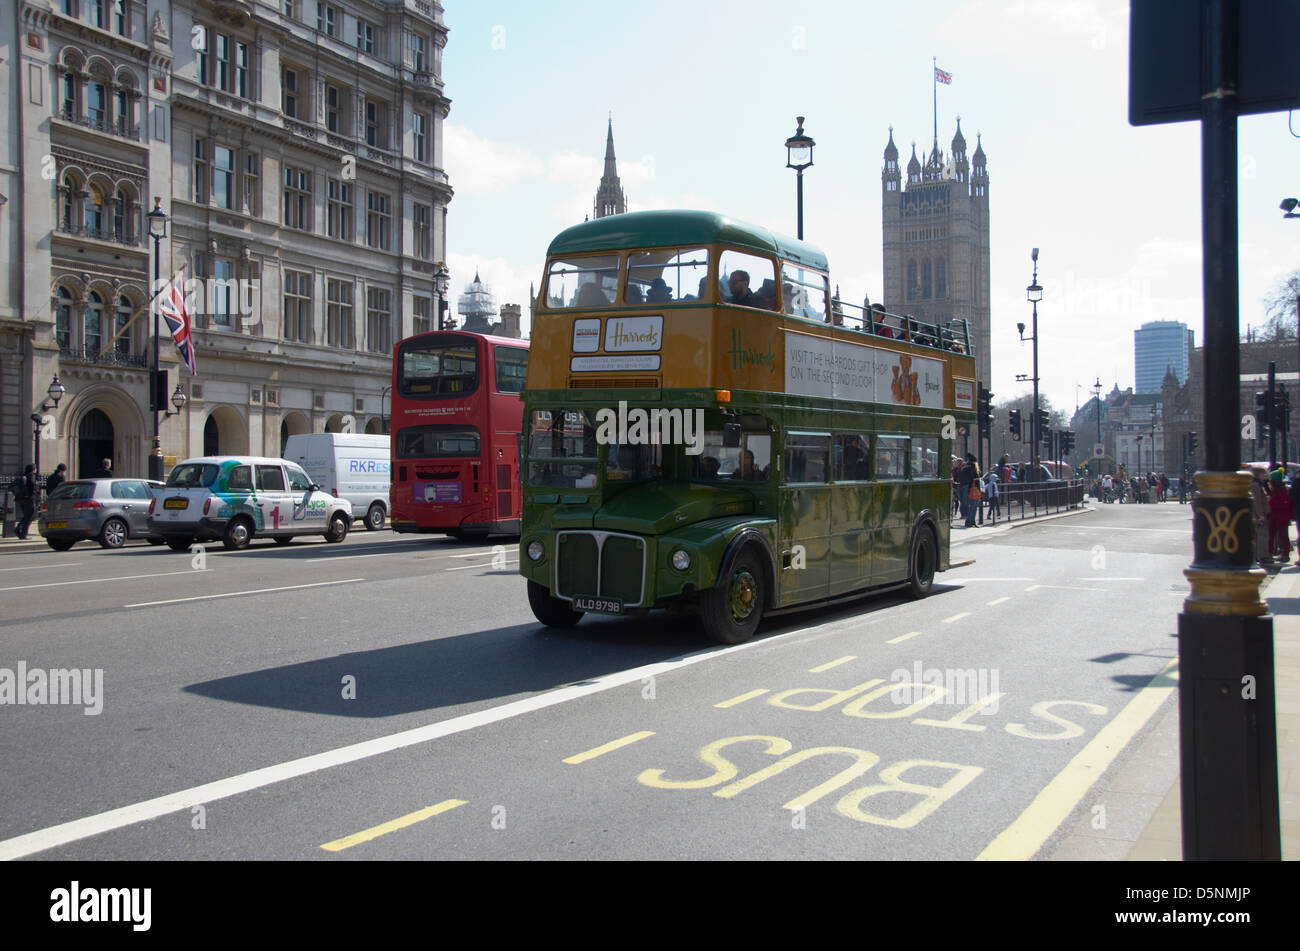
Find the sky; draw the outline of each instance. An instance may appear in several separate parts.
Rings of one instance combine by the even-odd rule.
[[[915,141],[919,156],[934,141],[933,61],[953,79],[938,88],[938,138],[946,155],[959,119],[970,152],[981,134],[989,171],[994,403],[1030,392],[1031,344],[1019,340],[1016,323],[1030,324],[1031,248],[1038,247],[1040,389],[1058,410],[1085,403],[1099,378],[1105,390],[1134,386],[1133,331],[1149,320],[1182,320],[1202,338],[1200,126],[1195,122],[1134,127],[1128,124],[1128,6],[1105,0],[914,0],[910,3],[834,0],[660,0],[653,2],[443,0],[449,35],[442,76],[452,109],[444,125],[444,164],[456,194],[449,206],[446,245],[454,299],[477,272],[503,303],[519,303],[527,325],[529,285],[540,285],[546,248],[557,233],[589,216],[603,168],[607,123],[612,115],[618,169],[631,211],[673,207],[712,210],[794,235],[795,173],[786,168],[785,141],[805,115],[805,132],[815,139],[814,166],[804,173],[804,237],[828,253],[832,283],[850,303],[883,296],[881,169],[891,126],[905,166]],[[1284,220],[1279,202],[1300,195],[1300,115],[1300,111],[1241,117],[1239,121],[1240,324],[1263,325],[1264,299],[1285,276],[1300,268],[1300,219]]]

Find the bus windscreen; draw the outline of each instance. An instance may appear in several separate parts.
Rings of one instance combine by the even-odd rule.
[[[400,395],[412,399],[435,399],[463,397],[477,390],[479,375],[477,349],[474,342],[461,340],[444,342],[417,338],[403,345],[399,354],[397,388]]]

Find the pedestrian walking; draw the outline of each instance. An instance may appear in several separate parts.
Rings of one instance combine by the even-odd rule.
[[[985,479],[984,492],[987,502],[990,524],[995,524],[1000,513],[1000,490],[997,470],[991,470]]]
[[[976,457],[971,452],[966,455],[966,462],[962,468],[959,483],[959,491],[963,504],[964,523],[965,527],[976,527],[975,516],[975,505],[982,497],[982,492],[979,487],[980,479],[980,472]]]
[[[34,516],[37,487],[35,476],[35,468],[33,464],[27,464],[22,474],[14,478],[10,487],[18,509],[18,517],[15,527],[15,536],[20,539],[26,539],[30,524]]]
[[[1265,467],[1261,465],[1251,466],[1252,479],[1249,488],[1252,500],[1252,515],[1255,531],[1255,558],[1260,565],[1270,565],[1273,560],[1269,550],[1267,529],[1270,510],[1268,499],[1268,487]]]
[[[1297,524],[1297,534],[1300,536],[1300,475],[1291,479],[1288,493],[1292,503],[1293,513],[1293,517]],[[1300,537],[1297,539],[1297,548],[1300,548]],[[1297,564],[1300,564],[1300,555],[1297,556]]]
[[[102,478],[113,478],[112,466],[112,462],[111,458],[104,458],[100,469],[94,473],[92,477],[97,479]]]
[[[45,492],[47,497],[61,484],[66,481],[66,477],[65,473],[67,468],[66,464],[60,463],[47,479],[45,483]]]

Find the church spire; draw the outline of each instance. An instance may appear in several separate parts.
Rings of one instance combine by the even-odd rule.
[[[617,171],[612,128],[612,113],[607,128],[607,139],[603,173],[594,204],[594,219],[626,212],[626,200]]]

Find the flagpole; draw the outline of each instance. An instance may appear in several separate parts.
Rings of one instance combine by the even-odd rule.
[[[932,59],[932,85],[934,126],[934,140],[937,144],[937,56]]]
[[[113,336],[107,344],[100,352],[99,357],[105,356],[121,336],[127,332],[135,321],[146,314],[155,298],[159,296],[163,287],[173,286],[187,266],[183,261],[167,284],[156,288],[146,301],[138,307],[130,319]]]

